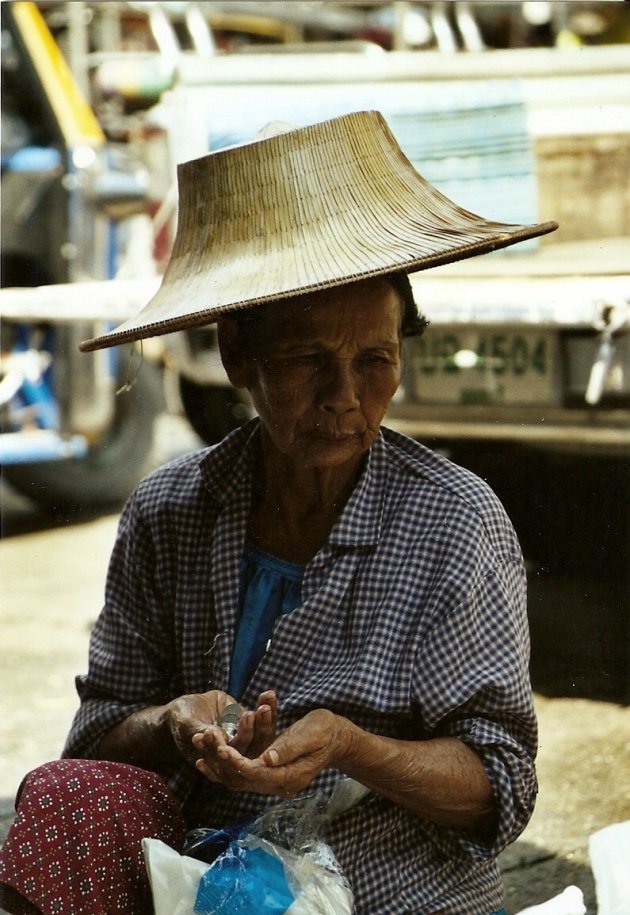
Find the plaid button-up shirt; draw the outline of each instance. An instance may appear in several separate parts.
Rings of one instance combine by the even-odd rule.
[[[516,536],[497,498],[480,479],[410,439],[383,428],[350,499],[322,549],[306,566],[300,606],[277,620],[270,645],[241,699],[249,706],[263,689],[278,690],[281,730],[313,708],[324,707],[344,715],[366,730],[400,739],[421,740],[439,736],[456,736],[480,754],[495,793],[499,813],[497,834],[493,844],[426,822],[374,793],[330,825],[326,835],[352,885],[358,915],[446,912],[461,915],[487,915],[503,905],[496,854],[522,831],[534,807],[536,728],[528,671],[528,634],[523,563]],[[249,510],[252,474],[256,473],[256,419],[216,446],[174,461],[143,480],[124,510],[109,570],[105,605],[92,634],[88,675],[77,679],[81,702],[63,755],[89,757],[105,732],[137,709],[166,702],[179,695],[226,687],[239,610],[239,570]],[[212,826],[238,819],[277,801],[252,794],[229,792],[206,781],[185,761],[169,780],[188,811],[197,810]],[[311,786],[329,791],[341,773],[326,769]]]

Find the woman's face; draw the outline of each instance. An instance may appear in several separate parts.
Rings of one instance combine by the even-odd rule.
[[[386,280],[378,279],[359,282],[268,306],[237,361],[236,372],[230,372],[233,383],[247,388],[269,439],[279,452],[306,467],[335,467],[354,462],[369,448],[377,436],[382,419],[400,381],[401,363],[401,306],[398,294]]]

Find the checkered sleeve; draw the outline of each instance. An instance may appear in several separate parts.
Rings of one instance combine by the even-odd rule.
[[[166,602],[159,590],[159,577],[155,573],[158,560],[149,530],[142,517],[141,502],[136,493],[128,502],[122,514],[117,537],[109,565],[104,606],[93,629],[90,642],[88,674],[77,677],[77,688],[81,701],[63,751],[65,757],[90,757],[105,733],[136,710],[168,701],[170,681],[172,677],[174,642],[172,636],[172,624],[163,609]]]
[[[529,644],[524,566],[511,527],[505,518],[505,542],[497,547],[482,526],[468,520],[468,531],[455,538],[451,553],[456,562],[450,570],[448,560],[443,574],[444,586],[438,589],[438,600],[446,608],[435,612],[435,624],[419,650],[414,688],[425,726],[432,736],[455,736],[475,750],[482,760],[495,795],[498,813],[498,826],[491,845],[460,835],[457,839],[473,857],[495,856],[522,832],[533,811],[537,789],[534,763],[537,745],[537,730],[529,677]]]

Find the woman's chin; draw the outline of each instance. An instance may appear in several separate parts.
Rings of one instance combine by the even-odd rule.
[[[304,466],[310,466],[314,468],[326,468],[341,467],[347,464],[354,464],[362,459],[372,442],[366,435],[357,434],[330,438],[317,436],[311,438],[301,446],[300,460]]]

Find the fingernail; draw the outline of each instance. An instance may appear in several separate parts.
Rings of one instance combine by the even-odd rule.
[[[274,766],[279,763],[279,755],[276,749],[269,749],[266,754],[266,759],[269,764]]]

